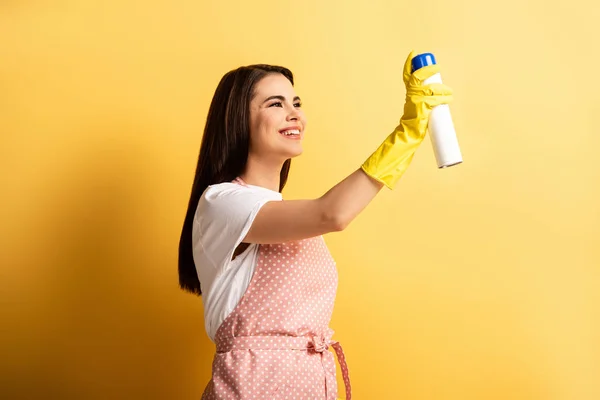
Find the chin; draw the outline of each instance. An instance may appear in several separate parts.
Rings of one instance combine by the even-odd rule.
[[[282,149],[281,153],[285,160],[294,158],[300,156],[303,152],[303,148],[300,146],[295,146],[291,148],[289,147]]]
[[[286,159],[289,159],[294,158],[299,156],[303,153],[303,149],[301,147],[300,149],[293,152],[289,152],[289,153],[286,157]]]

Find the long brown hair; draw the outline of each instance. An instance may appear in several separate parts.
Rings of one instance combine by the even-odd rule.
[[[184,290],[198,295],[202,294],[201,287],[193,257],[192,230],[193,220],[199,200],[209,185],[231,181],[244,172],[247,162],[250,139],[250,102],[255,94],[254,90],[257,83],[268,74],[277,73],[284,75],[293,85],[293,74],[288,68],[263,64],[258,64],[238,68],[224,75],[217,87],[210,105],[203,135],[195,174],[179,244],[178,270],[180,287]],[[283,165],[280,175],[280,191],[282,191],[287,181],[291,160],[287,159]]]

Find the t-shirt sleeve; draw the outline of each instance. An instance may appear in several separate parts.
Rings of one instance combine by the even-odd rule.
[[[199,240],[205,256],[217,269],[227,265],[232,256],[234,251],[246,235],[261,207],[268,202],[281,200],[280,194],[266,189],[252,188],[232,183],[226,183],[210,186],[204,192],[199,202],[195,217],[199,227]]]

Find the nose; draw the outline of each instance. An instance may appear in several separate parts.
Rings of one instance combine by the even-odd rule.
[[[296,107],[292,107],[292,108],[288,113],[287,117],[287,121],[298,121],[300,117],[300,112]]]

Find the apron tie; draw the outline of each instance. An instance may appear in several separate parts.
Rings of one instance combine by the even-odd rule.
[[[331,340],[333,332],[330,328],[328,331],[319,335],[313,335],[310,342],[308,344],[308,348],[316,352],[321,353],[325,351],[331,346],[334,350],[341,368],[343,380],[344,381],[346,396],[346,400],[351,400],[351,386],[349,376],[349,372],[342,346],[336,341]]]
[[[246,336],[232,337],[216,343],[217,353],[223,353],[235,350],[311,350],[317,353],[324,353],[331,346],[334,350],[341,368],[346,394],[346,400],[351,400],[351,386],[349,376],[349,372],[342,346],[337,342],[332,340],[333,330],[329,330],[321,334],[308,337],[280,336]]]

